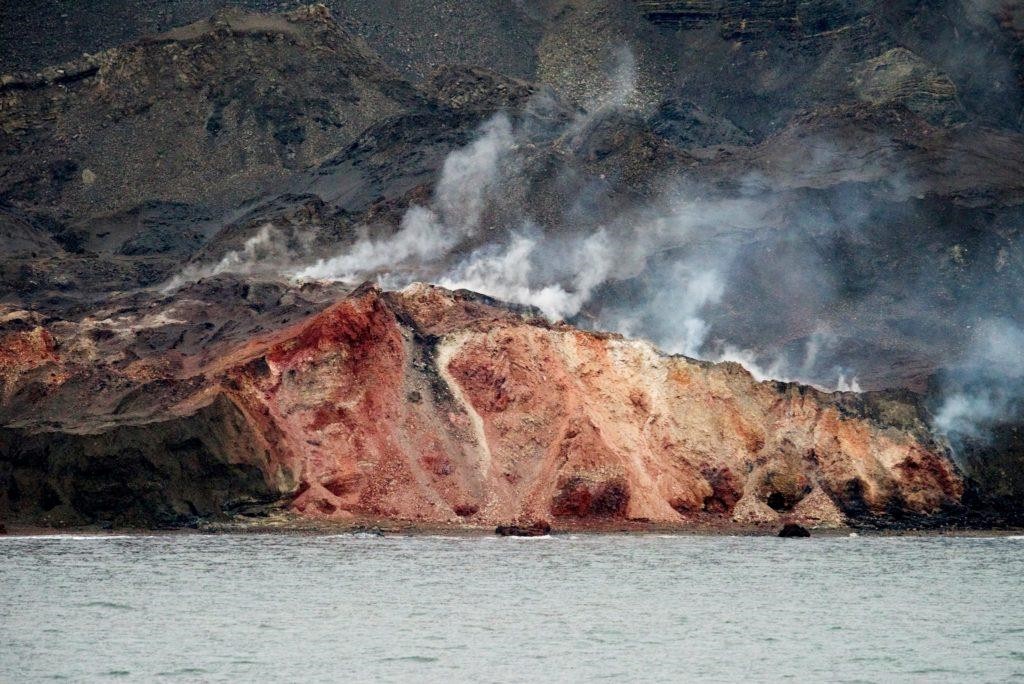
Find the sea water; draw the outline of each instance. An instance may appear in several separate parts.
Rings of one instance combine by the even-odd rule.
[[[620,535],[559,535],[534,539],[430,536],[184,535],[0,537],[0,681],[395,681],[491,682],[584,681],[1001,681],[1024,677],[1024,537],[844,536],[786,539],[763,537]]]

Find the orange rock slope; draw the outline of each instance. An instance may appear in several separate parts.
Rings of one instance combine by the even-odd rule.
[[[680,525],[709,518],[768,523],[784,515],[810,522],[839,524],[846,513],[879,513],[895,509],[929,513],[960,499],[964,487],[953,466],[907,406],[880,398],[873,420],[854,395],[830,395],[802,386],[757,382],[738,364],[713,364],[662,355],[648,344],[527,319],[475,299],[418,284],[393,295],[369,289],[338,304],[243,364],[226,370],[228,394],[275,444],[273,472],[289,472],[299,488],[292,508],[309,516],[335,516],[360,513],[429,521],[470,521],[485,524],[528,519],[628,519]]]
[[[552,324],[472,294],[417,284],[394,294],[365,287],[298,324],[201,356],[143,362],[122,363],[121,382],[131,384],[128,373],[176,389],[159,409],[132,420],[140,425],[170,420],[223,404],[240,414],[236,436],[211,438],[206,452],[226,462],[258,467],[268,485],[295,514],[333,520],[370,516],[426,522],[490,524],[544,519],[560,525],[596,526],[634,522],[684,526],[789,521],[836,526],[850,519],[912,514],[937,515],[960,502],[964,485],[944,447],[931,438],[913,402],[882,394],[827,393],[794,384],[756,381],[737,363],[713,364],[661,353],[646,343]],[[71,361],[51,360],[53,344],[20,342],[33,352],[33,364],[68,365]],[[23,362],[1,358],[9,394]],[[99,433],[112,427],[94,420],[77,431]],[[18,339],[47,340],[41,331]],[[75,377],[65,368],[53,377]]]

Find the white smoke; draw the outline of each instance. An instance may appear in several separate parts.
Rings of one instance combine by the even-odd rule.
[[[627,107],[636,97],[637,93],[638,73],[636,57],[631,49],[624,44],[614,49],[612,53],[612,66],[608,79],[608,84],[604,91],[596,94],[586,107],[586,111],[595,113]]]
[[[641,304],[618,307],[603,305],[593,322],[600,328],[651,339],[667,352],[714,360],[735,360],[749,367],[757,378],[802,379],[805,374],[780,361],[766,365],[758,363],[755,353],[716,341],[710,344],[711,327],[706,314],[723,300],[734,245],[759,232],[775,206],[744,191],[732,197],[708,196],[698,187],[667,187],[644,209],[613,217],[608,223],[595,223],[567,236],[538,225],[524,206],[517,225],[488,226],[488,240],[465,257],[447,263],[483,232],[483,216],[516,169],[513,151],[528,144],[540,125],[528,117],[515,125],[502,113],[487,122],[471,145],[448,156],[430,206],[409,208],[394,236],[376,240],[364,236],[343,253],[294,272],[296,278],[356,281],[376,276],[386,288],[400,288],[415,280],[429,280],[450,289],[468,289],[513,303],[533,306],[550,319],[567,319],[581,314],[607,283],[643,276],[652,283]],[[618,51],[609,92],[595,97],[592,111],[578,112],[555,137],[569,139],[626,106],[636,92],[636,64],[628,50]],[[857,382],[840,375],[836,383],[840,389],[858,391]],[[744,180],[744,188],[758,184],[754,178]],[[811,367],[815,353],[808,353]]]
[[[1024,399],[1024,331],[1014,323],[1003,319],[983,321],[974,331],[968,354],[953,372],[942,404],[935,414],[933,425],[945,434],[955,437],[983,438],[988,428],[994,424],[1012,417]]]
[[[648,337],[666,352],[700,358],[711,327],[704,318],[706,310],[721,300],[725,284],[720,271],[714,265],[693,260],[687,260],[673,263],[657,273],[658,288],[649,300],[636,310],[613,309],[602,312],[597,324],[630,337]]]
[[[405,213],[398,231],[393,235],[376,241],[367,237],[358,241],[344,253],[303,268],[292,274],[297,279],[357,280],[385,268],[392,268],[411,261],[418,265],[437,260],[445,256],[455,247],[479,232],[482,215],[488,200],[502,179],[502,164],[515,145],[511,122],[505,114],[499,114],[484,124],[477,139],[465,148],[451,153],[447,157],[430,207],[413,206]]]
[[[836,391],[845,392],[853,392],[860,393],[862,390],[857,377],[852,377],[848,379],[844,373],[840,373],[837,382]]]
[[[761,360],[756,352],[726,344],[710,354],[712,360],[719,362],[725,361],[738,363],[748,370],[757,381],[772,380],[787,382],[791,380],[788,373],[784,370],[785,361],[778,357],[765,361]]]
[[[485,249],[475,253],[439,280],[438,284],[451,289],[468,289],[510,302],[534,306],[551,319],[562,319],[574,316],[589,299],[594,289],[607,279],[611,266],[610,242],[602,229],[582,241],[572,264],[566,264],[574,274],[567,289],[561,283],[534,284],[534,262],[543,239],[530,237],[521,233],[514,233],[501,251]]]
[[[710,331],[710,327],[703,315],[706,308],[720,301],[724,290],[724,285],[720,273],[713,269],[695,269],[689,265],[677,265],[675,275],[677,287],[670,291],[673,300],[670,304],[674,311],[673,315],[677,322],[679,333],[675,342],[667,351],[693,356],[699,356]]]
[[[250,275],[259,272],[277,274],[284,263],[293,258],[287,247],[287,241],[280,231],[267,223],[244,242],[241,249],[229,251],[216,264],[187,266],[161,287],[161,293],[168,294],[187,284],[205,278],[229,273]]]
[[[774,380],[785,382],[794,382],[815,387],[823,391],[852,392],[863,392],[858,378],[847,369],[839,367],[832,368],[830,376],[819,367],[819,357],[824,350],[832,348],[838,341],[837,336],[830,330],[818,327],[806,340],[802,359],[794,361],[782,354],[773,354],[766,358],[749,349],[744,349],[720,342],[715,346],[704,350],[704,358],[715,361],[729,361],[741,363],[757,381]],[[835,379],[830,382],[826,382],[830,377]]]
[[[579,111],[552,131],[549,113],[557,108],[548,93],[540,92],[516,124],[503,112],[486,121],[470,144],[447,155],[429,206],[410,206],[393,235],[376,238],[366,234],[337,255],[288,270],[293,278],[355,282],[375,277],[387,288],[400,288],[416,280],[428,280],[451,289],[469,289],[512,303],[534,306],[550,319],[566,319],[581,315],[600,328],[648,338],[668,352],[713,360],[740,361],[759,379],[807,380],[814,370],[821,339],[813,335],[803,361],[795,366],[782,357],[764,362],[755,353],[713,338],[708,315],[724,299],[736,246],[761,234],[776,208],[761,176],[741,179],[739,192],[724,197],[700,187],[663,187],[644,208],[599,219],[588,210],[585,197],[569,198],[581,207],[576,228],[556,231],[542,224],[525,205],[516,217],[503,219],[495,210],[517,181],[519,149],[528,150],[535,139],[570,141],[586,140],[586,132],[627,107],[636,98],[636,61],[626,48],[615,51],[607,92],[596,94],[586,111]],[[255,267],[271,247],[273,235],[267,227],[240,251],[227,254],[220,264],[184,274],[181,279]],[[601,299],[594,312],[587,309],[610,283],[638,279],[643,283],[639,301],[617,303]],[[858,382],[838,369],[837,388],[859,392]],[[495,220],[515,223],[492,225]]]
[[[532,122],[527,120],[517,135],[508,116],[502,113],[485,122],[475,142],[448,155],[430,207],[413,206],[404,216],[397,234],[378,240],[363,237],[344,253],[295,271],[294,278],[355,281],[377,274],[390,286],[401,286],[422,276],[416,269],[442,259],[479,233],[485,208],[511,169],[504,168],[521,138],[536,133]],[[470,289],[511,302],[532,305],[551,318],[565,318],[577,314],[598,286],[611,276],[614,266],[611,253],[614,243],[600,227],[572,247],[556,269],[549,263],[539,264],[549,259],[550,242],[527,219],[523,225],[510,232],[503,226],[504,240],[488,244],[434,279],[444,287]],[[636,61],[631,51],[625,47],[615,50],[609,90],[596,97],[589,111],[581,112],[565,126],[569,135],[579,132],[596,119],[626,105],[636,90]],[[413,271],[400,277],[392,273],[411,263]],[[551,97],[542,91],[538,99]]]

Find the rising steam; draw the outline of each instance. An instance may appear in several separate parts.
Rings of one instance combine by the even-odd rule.
[[[936,412],[934,423],[937,428],[952,437],[955,443],[963,439],[985,440],[992,426],[1019,417],[1024,403],[1024,331],[1010,320],[986,320],[976,328],[967,354],[956,367],[949,371],[945,380],[944,400]]]
[[[215,265],[189,265],[162,286],[161,291],[165,294],[172,292],[187,284],[203,278],[229,273],[252,275],[277,273],[292,257],[292,252],[287,248],[284,236],[270,224],[261,226],[256,234],[246,239],[241,248],[227,252]]]
[[[760,378],[812,381],[813,353],[795,367],[782,357],[766,363],[753,352],[715,338],[706,312],[720,303],[727,286],[736,243],[757,232],[775,207],[772,202],[743,192],[731,197],[718,197],[698,187],[667,187],[645,208],[599,219],[576,216],[577,230],[562,233],[542,224],[525,206],[500,225],[483,225],[485,215],[502,190],[515,184],[518,170],[516,151],[540,135],[571,144],[607,118],[622,114],[636,98],[636,62],[628,48],[614,50],[609,91],[596,95],[586,111],[579,111],[557,130],[548,130],[528,113],[545,109],[542,102],[526,108],[527,114],[515,123],[503,112],[484,123],[471,144],[448,155],[429,206],[411,206],[394,235],[381,239],[361,238],[342,253],[291,271],[294,278],[351,281],[375,277],[388,287],[401,287],[415,280],[428,280],[449,288],[474,290],[509,302],[534,306],[551,319],[574,319],[599,299],[603,287],[640,276],[647,282],[641,300],[622,307],[603,300],[581,323],[650,339],[669,352],[716,360],[737,360]],[[848,380],[840,370],[835,384],[839,389],[859,391],[856,379]]]
[[[502,178],[501,167],[515,143],[510,119],[501,113],[484,124],[476,140],[466,148],[453,152],[447,157],[430,207],[413,206],[405,213],[397,234],[380,240],[362,239],[344,253],[299,270],[293,275],[300,279],[353,280],[384,269],[408,263],[425,264],[441,259],[453,249],[478,233],[483,212],[488,200]]]
[[[384,237],[362,236],[336,255],[315,259],[283,248],[269,227],[213,266],[187,268],[169,287],[203,276],[229,272],[255,273],[271,267],[291,278],[358,282],[371,278],[392,289],[420,280],[477,291],[510,302],[534,306],[548,317],[649,339],[666,351],[705,359],[738,361],[758,377],[796,381],[844,391],[861,391],[857,368],[848,367],[842,317],[886,313],[894,320],[933,305],[925,279],[883,283],[868,292],[849,294],[845,273],[858,268],[858,244],[877,244],[894,207],[909,207],[917,193],[909,175],[891,167],[891,150],[879,139],[880,162],[848,161],[858,151],[836,141],[807,138],[781,164],[789,164],[780,181],[755,170],[741,170],[725,184],[667,178],[641,200],[614,205],[605,201],[614,182],[592,176],[577,163],[594,137],[623,130],[646,114],[633,108],[636,100],[636,63],[628,49],[614,50],[608,92],[596,94],[585,110],[566,109],[550,92],[541,91],[515,117],[501,112],[483,123],[469,144],[448,154],[429,202],[409,207],[394,234]],[[1009,390],[959,383],[939,413],[938,427],[960,432],[1013,404]],[[534,206],[529,164],[538,160],[555,168],[544,171],[545,182],[565,185],[558,208]],[[851,181],[828,186],[817,200],[791,190],[825,177]],[[820,314],[853,301],[851,308],[827,319]],[[749,317],[751,322],[730,327],[728,315]],[[745,338],[734,335],[737,328],[755,331]],[[760,347],[759,339],[789,339]],[[778,326],[774,333],[760,333],[761,326]],[[889,203],[883,207],[873,193],[877,191]],[[844,247],[838,254],[828,251],[837,243]]]

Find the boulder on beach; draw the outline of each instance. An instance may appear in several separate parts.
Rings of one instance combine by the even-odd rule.
[[[544,536],[550,534],[551,530],[550,524],[545,521],[536,521],[528,525],[510,524],[496,526],[495,533],[499,536],[508,536],[531,537]]]
[[[788,523],[783,526],[778,535],[779,537],[788,538],[803,538],[811,536],[809,531],[804,527],[798,524],[792,523]]]

